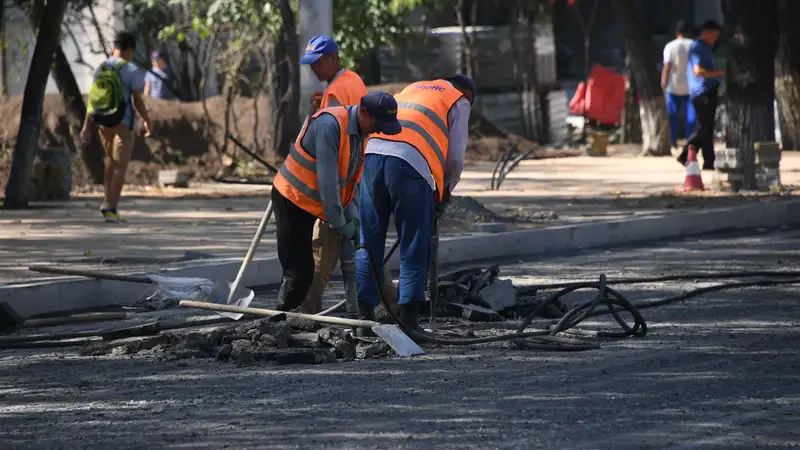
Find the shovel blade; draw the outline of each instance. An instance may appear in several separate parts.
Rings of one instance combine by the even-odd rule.
[[[213,290],[208,299],[209,303],[224,304],[240,307],[248,307],[256,294],[250,289],[240,286],[231,294],[232,283],[227,281],[217,281]],[[230,318],[234,320],[239,320],[244,314],[222,311],[216,311],[217,315]]]
[[[376,324],[371,328],[373,332],[391,347],[399,356],[404,357],[426,354],[424,350],[407,335],[396,325],[390,325]]]

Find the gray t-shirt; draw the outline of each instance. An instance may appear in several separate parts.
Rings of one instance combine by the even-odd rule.
[[[120,69],[119,75],[122,83],[127,104],[125,115],[121,123],[129,128],[133,128],[134,118],[133,102],[131,94],[131,91],[143,92],[144,90],[146,72],[132,62],[129,62]],[[93,76],[96,77],[103,65],[113,66],[124,59],[115,57],[111,57],[96,68]]]

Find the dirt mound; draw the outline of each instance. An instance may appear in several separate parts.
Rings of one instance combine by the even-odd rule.
[[[224,147],[225,100],[220,96],[207,99],[204,107],[203,102],[190,102],[184,103],[149,99],[147,103],[152,122],[152,134],[150,138],[137,137],[128,177],[129,185],[151,185],[155,183],[159,169],[181,169],[189,172],[191,180],[200,181],[212,179],[220,174],[223,168],[221,151]],[[234,100],[231,119],[231,133],[247,146],[264,156],[267,161],[275,162],[275,153],[264,148],[271,139],[266,125],[269,113],[268,102],[263,96],[257,100],[250,98],[238,98]],[[517,145],[520,151],[536,148],[534,143],[498,127],[475,110],[470,119],[470,139],[467,151],[467,161],[495,161],[511,145]],[[5,185],[11,165],[12,154],[19,126],[22,96],[15,96],[0,102],[0,187]],[[48,94],[43,105],[43,120],[39,143],[43,147],[67,147],[68,124],[62,99],[59,94]],[[89,184],[89,179],[75,163],[73,182],[75,188]],[[390,84],[370,87],[395,93],[401,90],[406,84]],[[226,150],[229,154],[239,151],[231,143]],[[242,156],[243,160],[249,161],[250,157]]]
[[[183,103],[151,99],[146,102],[151,118],[152,133],[150,138],[137,137],[128,179],[131,184],[152,184],[157,178],[157,170],[165,168],[180,168],[189,171],[192,180],[206,180],[217,176],[222,168],[220,149],[225,145],[224,135],[225,111],[224,99],[218,96],[207,99],[205,109],[202,102],[191,102]],[[262,150],[269,137],[266,126],[268,115],[267,100],[262,97],[257,100],[258,114],[256,119],[255,99],[237,98],[233,104],[231,120],[231,133],[246,145],[258,150],[269,160],[274,159],[274,153]],[[11,162],[11,157],[19,126],[22,96],[14,96],[0,103],[0,185],[4,185]],[[43,120],[39,143],[43,147],[65,147],[68,134],[68,126],[64,105],[59,94],[48,94],[45,99],[43,107]],[[88,183],[85,175],[80,174],[73,180],[76,185]],[[230,144],[229,152],[237,150]]]

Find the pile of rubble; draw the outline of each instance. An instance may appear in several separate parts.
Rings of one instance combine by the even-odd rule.
[[[210,327],[190,332],[162,331],[158,325],[131,328],[122,333],[104,334],[101,341],[93,341],[85,345],[80,352],[82,356],[131,355],[152,357],[162,360],[205,358],[242,365],[254,363],[295,364],[320,364],[393,355],[393,351],[387,344],[376,339],[357,338],[344,328],[326,327],[311,320],[281,315],[248,322]],[[487,268],[470,268],[457,271],[440,277],[438,287],[437,316],[443,319],[452,317],[455,321],[490,322],[520,318],[528,315],[545,299],[529,287],[515,287],[511,280],[497,278],[501,270],[496,264]],[[566,311],[561,303],[548,306],[540,315],[546,318],[560,318]],[[391,317],[383,317],[382,322],[391,322]],[[142,331],[146,331],[151,335],[141,336]],[[130,335],[134,328],[139,335]]]
[[[86,344],[80,351],[82,356],[123,355],[149,356],[162,360],[213,358],[222,362],[232,362],[238,365],[257,363],[274,363],[278,365],[295,364],[319,364],[370,358],[388,355],[391,349],[387,344],[375,340],[357,339],[342,328],[322,328],[314,322],[292,318],[286,320],[284,315],[233,326],[229,325],[185,333],[173,332],[163,332],[154,336],[134,337]]]
[[[457,271],[439,278],[438,288],[437,317],[452,316],[458,317],[471,321],[488,322],[525,317],[536,309],[546,298],[537,294],[534,290],[524,287],[515,287],[511,280],[498,278],[500,271],[498,264],[485,268],[470,268]],[[568,310],[560,301],[547,306],[540,314],[544,318],[559,318]]]

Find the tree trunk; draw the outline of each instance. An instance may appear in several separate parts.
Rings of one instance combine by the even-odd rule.
[[[775,59],[777,48],[777,2],[753,2],[749,0],[725,0],[725,25],[731,36],[727,44],[726,91],[728,120],[726,134],[727,147],[739,149],[743,162],[743,189],[756,189],[754,142],[763,141],[774,141]]]
[[[511,48],[513,57],[512,68],[520,96],[519,103],[523,134],[527,138],[543,142],[547,140],[546,130],[543,128],[544,122],[541,117],[538,107],[541,103],[538,97],[540,91],[537,76],[537,69],[536,64],[537,60],[535,31],[533,27],[532,12],[524,0],[516,0],[510,8],[510,16],[509,25]]]
[[[7,64],[6,65],[7,44],[5,30],[5,0],[0,0],[0,99],[1,99],[8,95]]]
[[[53,78],[62,97],[69,127],[71,145],[69,150],[74,154],[79,155],[84,164],[84,168],[93,182],[97,184],[103,184],[105,153],[96,127],[92,127],[92,138],[87,148],[80,141],[79,134],[84,120],[87,108],[75,77],[62,46],[58,44],[54,53],[54,59],[50,74]],[[27,21],[32,29],[36,28],[42,17],[44,4],[40,1],[28,2],[17,0],[16,5],[25,12]]]
[[[299,58],[299,48],[295,17],[289,0],[280,0],[279,5],[282,21],[281,29],[275,51],[275,55],[278,78],[277,91],[273,89],[270,98],[279,107],[271,109],[279,113],[270,117],[273,127],[273,142],[277,145],[276,152],[285,159],[300,130],[299,103],[299,92],[300,88],[298,64]]]
[[[776,61],[776,95],[781,121],[781,135],[784,149],[800,149],[800,30],[797,26],[796,20],[800,15],[800,1],[794,0],[778,0],[778,21],[779,39]]]
[[[640,111],[643,147],[641,155],[662,156],[670,156],[669,124],[664,94],[660,86],[660,78],[657,69],[657,61],[652,50],[652,40],[651,36],[644,26],[644,18],[633,0],[610,0],[625,43],[626,49],[630,56],[632,72],[638,86],[640,97]]]
[[[5,208],[16,208],[27,207],[29,200],[29,191],[35,151],[37,146],[42,120],[44,96],[55,49],[59,43],[61,26],[66,8],[67,0],[48,0],[38,27],[37,38],[27,79],[22,105],[20,125],[4,202]]]

